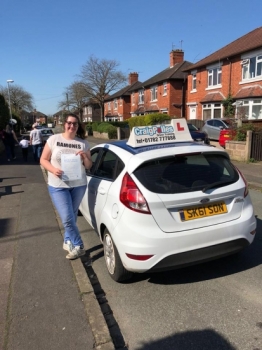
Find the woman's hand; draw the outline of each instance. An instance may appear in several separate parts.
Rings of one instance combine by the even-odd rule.
[[[82,150],[81,150],[77,152],[76,155],[80,155],[81,158],[83,162],[83,164],[86,169],[90,169],[92,166],[92,161],[91,157],[90,150],[86,151],[86,152]]]
[[[53,168],[53,169],[52,173],[57,176],[59,177],[60,176],[64,173],[63,172],[61,169],[57,168]]]
[[[76,154],[76,155],[80,155],[82,160],[84,161],[85,160],[89,159],[90,160],[87,155],[87,153],[82,150],[80,152],[79,150]]]

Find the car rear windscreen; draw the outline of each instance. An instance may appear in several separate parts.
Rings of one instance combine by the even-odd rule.
[[[150,191],[157,193],[169,194],[174,193],[182,193],[196,191],[204,191],[210,188],[225,186],[234,183],[239,179],[239,175],[227,157],[219,154],[209,153],[195,153],[193,154],[182,154],[163,158],[159,158],[145,162],[134,171],[134,174],[141,183]]]

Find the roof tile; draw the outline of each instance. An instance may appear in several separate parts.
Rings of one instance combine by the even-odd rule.
[[[235,99],[239,99],[253,97],[262,97],[262,86],[258,85],[253,85],[255,86],[242,87],[236,94],[233,98]]]

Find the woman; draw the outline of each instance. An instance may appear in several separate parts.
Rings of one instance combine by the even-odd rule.
[[[88,143],[85,139],[85,131],[81,125],[78,116],[74,114],[69,114],[66,118],[64,124],[64,133],[56,134],[48,138],[44,148],[40,159],[40,163],[48,172],[48,189],[53,203],[61,218],[63,226],[65,230],[64,237],[63,249],[68,251],[67,259],[75,259],[85,254],[83,242],[76,224],[78,209],[85,192],[87,184],[85,169],[90,169],[92,165],[91,156]]]
[[[8,124],[2,134],[2,139],[5,146],[7,161],[11,161],[10,160],[12,156],[12,159],[16,159],[15,152],[15,142],[19,143],[15,133],[11,128]]]

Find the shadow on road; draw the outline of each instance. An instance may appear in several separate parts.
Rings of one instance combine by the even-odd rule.
[[[207,329],[200,331],[191,331],[179,333],[169,337],[147,343],[145,343],[139,347],[135,349],[140,350],[166,350],[170,349],[189,350],[236,350],[236,348],[229,344],[229,342],[225,339],[218,333],[211,329]]]

